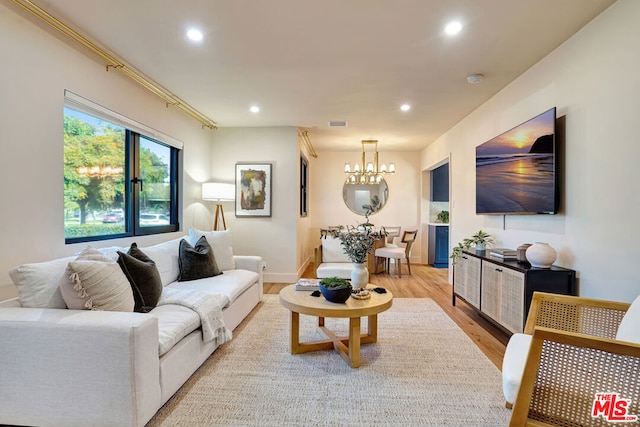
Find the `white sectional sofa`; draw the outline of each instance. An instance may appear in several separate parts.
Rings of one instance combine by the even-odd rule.
[[[0,303],[0,424],[51,426],[144,426],[220,344],[218,340],[204,341],[200,316],[193,309],[177,304],[161,304],[148,313],[80,310],[61,308],[56,286],[72,257],[47,262],[20,266],[10,273],[13,279],[24,283],[17,284],[20,298]],[[140,249],[155,262],[162,280],[164,296],[168,289],[190,290],[217,295],[223,302],[222,317],[228,330],[233,330],[261,300],[263,291],[262,259],[257,256],[229,256],[222,275],[178,283],[180,238],[157,245]],[[25,281],[29,282],[37,297],[27,294]]]

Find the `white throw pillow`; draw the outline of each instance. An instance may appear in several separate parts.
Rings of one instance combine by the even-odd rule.
[[[42,308],[58,308],[62,309],[67,308],[59,287],[60,279],[63,274],[68,263],[74,259],[74,257],[67,257],[39,263],[23,264],[9,271],[9,275],[16,286],[18,291],[18,299],[21,307]]]
[[[638,296],[632,303],[623,318],[620,324],[616,335],[616,339],[619,340],[636,343],[640,343],[640,296]]]
[[[74,272],[68,264],[64,273],[60,279],[60,285],[59,285],[62,296],[66,304],[67,308],[79,310],[85,309],[85,305],[90,296],[80,297],[74,287],[74,283],[72,283],[71,277]],[[115,262],[109,256],[104,254],[103,251],[96,249],[89,245],[76,257],[74,261],[85,260],[100,262]]]
[[[214,257],[219,269],[222,271],[235,269],[235,263],[233,258],[232,239],[231,228],[223,231],[203,231],[190,227],[189,232],[189,243],[194,246],[200,238],[204,235],[212,249],[213,249]]]
[[[151,246],[140,248],[140,250],[155,262],[161,278],[163,286],[165,286],[176,281],[179,275],[179,250],[180,242],[184,237],[178,237],[178,238]]]
[[[92,310],[115,311],[133,312],[135,304],[132,290],[129,282],[118,263],[114,262],[80,260],[78,261],[70,261],[69,266],[72,271],[71,279],[77,292],[79,297],[89,296],[84,308]]]
[[[350,263],[351,261],[348,256],[344,252],[339,238],[328,237],[321,239],[322,249],[322,262],[327,263]]]

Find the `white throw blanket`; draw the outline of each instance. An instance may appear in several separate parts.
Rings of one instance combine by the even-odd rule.
[[[203,341],[207,342],[217,340],[217,344],[220,345],[232,339],[232,332],[225,326],[222,315],[222,310],[229,300],[227,296],[220,294],[212,294],[186,289],[178,289],[165,287],[159,300],[157,306],[171,304],[180,305],[192,309],[200,316],[203,334]]]

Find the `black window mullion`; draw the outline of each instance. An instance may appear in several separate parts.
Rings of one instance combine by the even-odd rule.
[[[129,157],[131,165],[130,167],[131,175],[129,182],[131,191],[130,192],[131,204],[132,208],[130,214],[132,221],[132,227],[133,235],[139,235],[141,230],[139,225],[140,203],[140,189],[143,184],[139,181],[140,177],[140,167],[139,163],[140,145],[140,135],[132,131],[129,131],[130,153]]]

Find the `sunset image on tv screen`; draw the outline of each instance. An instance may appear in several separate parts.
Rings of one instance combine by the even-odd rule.
[[[490,140],[476,148],[476,214],[499,214],[556,213],[555,138],[555,107],[510,130]]]

